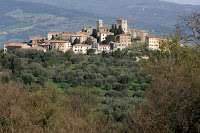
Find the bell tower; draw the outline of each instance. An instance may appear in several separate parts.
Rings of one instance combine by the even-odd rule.
[[[97,29],[100,29],[98,28],[103,27],[103,20],[97,20]]]

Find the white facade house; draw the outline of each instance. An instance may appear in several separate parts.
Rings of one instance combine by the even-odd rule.
[[[110,52],[110,45],[104,44],[94,43],[92,46],[92,48],[96,49],[98,54],[99,53],[100,53],[104,51],[106,52]]]
[[[160,44],[159,40],[160,42],[159,37],[155,36],[147,36],[147,42],[146,42],[148,46],[149,50],[159,50],[159,42]]]
[[[91,45],[77,44],[73,46],[73,51],[76,55],[78,53],[87,54],[87,50],[91,49],[92,47],[92,45]]]
[[[109,52],[110,50],[110,45],[99,45],[98,51],[102,51]]]

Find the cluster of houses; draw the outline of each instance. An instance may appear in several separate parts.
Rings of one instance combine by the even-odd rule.
[[[104,27],[103,24],[103,20],[98,20],[97,22],[97,26],[95,27],[87,27],[81,30],[76,33],[68,32],[50,32],[47,34],[47,38],[39,35],[37,36],[30,36],[29,39],[29,43],[11,42],[5,43],[4,46],[4,52],[13,53],[11,52],[15,49],[20,49],[18,48],[24,49],[41,50],[45,52],[51,50],[59,50],[65,52],[69,50],[73,50],[74,53],[79,53],[86,54],[89,49],[94,49],[96,54],[103,52],[103,51],[107,52],[114,51],[119,49],[121,50],[125,49],[131,45],[132,41],[133,40],[137,38],[141,42],[146,43],[149,49],[154,50],[155,50],[159,49],[159,45],[161,41],[161,38],[154,36],[148,36],[148,32],[140,30],[132,29],[128,27],[128,24],[126,19],[118,19],[115,26],[118,30],[120,28],[122,29],[124,33],[123,34],[119,34],[115,36],[115,40],[111,42],[108,43],[110,44],[103,44],[101,43],[107,39],[105,38],[110,35],[114,36],[114,32],[111,32],[112,27]],[[88,37],[91,43],[92,44],[87,44]],[[94,37],[94,33],[96,33],[96,37]]]

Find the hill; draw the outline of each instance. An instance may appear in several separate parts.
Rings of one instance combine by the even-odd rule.
[[[65,9],[58,7],[45,4],[37,3],[24,2],[20,1],[8,0],[2,0],[0,6],[0,45],[1,49],[2,47],[4,42],[11,41],[27,41],[29,36],[34,35],[40,34],[46,36],[47,32],[52,31],[70,31],[74,32],[86,26],[90,25],[94,26],[96,23],[97,16],[93,15],[94,14],[82,12],[70,9]],[[108,19],[105,17],[106,20],[110,20]]]
[[[11,41],[27,41],[29,36],[34,35],[40,34],[45,36],[47,32],[52,31],[69,31],[74,32],[84,27],[89,26],[96,26],[96,19],[103,19],[106,26],[116,22],[116,18],[123,18],[128,19],[129,26],[136,29],[147,30],[153,35],[163,35],[172,31],[179,15],[196,11],[200,9],[200,6],[184,5],[166,2],[155,0],[139,0],[141,1],[133,0],[117,0],[119,1],[111,0],[100,0],[102,1],[94,0],[52,0],[42,0],[44,1],[36,0],[2,0],[0,7],[0,48],[2,48],[4,42]]]
[[[158,34],[166,33],[172,31],[173,27],[176,23],[176,21],[179,15],[196,11],[200,9],[200,6],[188,5],[174,4],[176,3],[167,2],[156,0],[76,0],[70,1],[72,0],[43,0],[42,2],[48,4],[50,4],[69,9],[76,9],[76,10],[88,12],[97,15],[111,16],[119,18],[123,18],[128,19],[129,23],[131,27],[150,31],[152,35],[153,34],[160,33]],[[42,0],[29,0],[27,1],[37,2],[41,3],[41,1]]]

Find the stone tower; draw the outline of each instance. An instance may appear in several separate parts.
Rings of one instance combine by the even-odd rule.
[[[97,20],[97,29],[100,29],[98,28],[103,27],[103,20]]]
[[[128,27],[127,20],[125,19],[118,19],[117,22],[117,27],[118,29],[120,25],[125,33],[126,35],[128,32]]]

